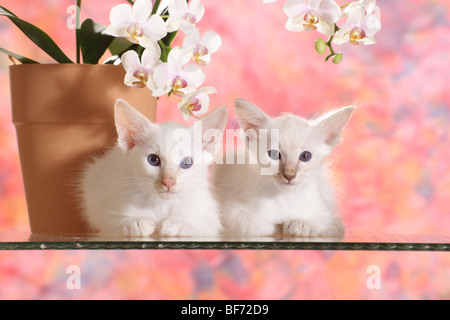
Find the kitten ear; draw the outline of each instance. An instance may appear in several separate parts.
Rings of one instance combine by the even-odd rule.
[[[344,128],[353,112],[356,108],[353,106],[348,106],[328,113],[318,119],[314,121],[316,126],[319,130],[319,132],[323,139],[326,144],[332,147],[336,146],[339,143],[342,129]]]
[[[153,125],[149,119],[148,119],[139,112],[124,100],[118,99],[115,104],[115,123],[118,136],[118,141],[119,147],[126,151],[131,149],[145,140],[149,130]]]
[[[202,148],[212,154],[215,154],[216,148],[218,145],[225,129],[228,115],[226,107],[219,107],[211,112],[200,120],[202,125]]]
[[[249,102],[243,99],[235,99],[235,105],[236,115],[240,126],[247,136],[252,140],[257,138],[260,129],[268,129],[270,126],[271,118],[268,116],[256,106]]]

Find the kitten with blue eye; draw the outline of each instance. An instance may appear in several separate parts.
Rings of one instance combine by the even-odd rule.
[[[221,205],[222,221],[226,236],[261,236],[332,237],[343,235],[344,229],[340,218],[336,215],[337,207],[332,188],[327,179],[324,161],[339,141],[341,132],[355,108],[351,106],[330,112],[318,118],[309,120],[289,114],[271,118],[257,107],[242,99],[237,99],[235,105],[236,115],[246,144],[244,157],[245,161],[237,162],[239,155],[235,153],[233,163],[229,165],[230,157],[226,156],[223,163],[215,167],[213,178],[216,196]]]
[[[219,146],[227,118],[227,110],[223,107],[216,109],[190,127],[171,122],[154,124],[123,100],[118,100],[115,105],[115,123],[118,135],[118,143],[116,147],[106,152],[104,156],[95,159],[86,166],[81,181],[81,188],[84,216],[94,232],[104,235],[132,237],[162,236],[171,237],[198,236],[217,236],[221,230],[218,204],[210,192],[209,167],[213,162],[215,152]]]

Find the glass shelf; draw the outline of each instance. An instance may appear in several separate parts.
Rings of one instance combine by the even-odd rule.
[[[148,249],[193,249],[260,250],[358,250],[363,251],[367,250],[374,251],[450,251],[450,236],[424,235],[363,235],[349,234],[342,238],[297,238],[275,239],[270,237],[250,238],[164,238],[157,239],[151,238],[109,238],[90,235],[32,234],[28,232],[2,232],[0,236],[0,250],[73,250],[84,249],[97,250]]]

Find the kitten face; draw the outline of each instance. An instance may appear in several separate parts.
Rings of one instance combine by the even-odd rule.
[[[329,154],[334,146],[338,143],[341,131],[353,111],[353,107],[344,108],[327,114],[320,118],[312,120],[307,120],[294,115],[283,115],[272,119],[255,106],[244,100],[238,99],[236,103],[236,113],[240,124],[247,138],[248,145],[257,144],[258,148],[249,148],[258,162],[262,169],[272,168],[267,171],[280,186],[288,188],[299,184],[306,176],[311,175],[321,169],[323,161]]]
[[[272,120],[274,128],[279,131],[278,153],[268,150],[268,157],[272,156],[270,161],[278,162],[278,170],[273,176],[276,181],[281,185],[285,187],[290,187],[301,182],[304,177],[320,166],[327,154],[327,150],[319,145],[314,143],[314,130],[308,122],[301,118],[291,115],[285,115]]]
[[[207,181],[208,166],[213,158],[212,151],[220,141],[226,123],[227,113],[225,108],[218,108],[191,127],[187,127],[176,123],[168,122],[160,124],[154,124],[121,99],[116,104],[116,126],[119,138],[119,146],[123,149],[131,167],[136,175],[140,177],[151,188],[150,192],[155,192],[163,198],[169,198],[179,193],[188,191],[195,193],[195,186],[203,184]],[[213,131],[213,135],[203,134],[208,131]],[[216,139],[209,139],[212,135]]]
[[[164,123],[154,127],[152,133],[144,142],[140,143],[128,152],[128,158],[135,174],[145,179],[152,187],[155,192],[166,198],[185,190],[196,183],[197,179],[204,176],[204,166],[198,162],[192,151],[184,148],[185,141],[176,139],[175,133],[190,135],[190,130],[183,126],[173,123]]]

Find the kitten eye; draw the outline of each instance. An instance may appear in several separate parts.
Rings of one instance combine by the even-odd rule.
[[[150,165],[155,166],[160,166],[161,162],[159,156],[158,156],[155,154],[152,154],[148,155],[147,159]]]
[[[184,169],[187,169],[191,167],[193,163],[193,159],[190,157],[186,157],[182,158],[182,159],[180,163],[180,167]]]
[[[304,151],[300,154],[299,159],[299,160],[303,162],[307,162],[311,159],[312,155],[309,151]]]
[[[268,156],[273,160],[279,160],[281,157],[280,153],[278,153],[280,152],[274,149],[272,149],[268,151]]]

